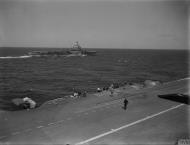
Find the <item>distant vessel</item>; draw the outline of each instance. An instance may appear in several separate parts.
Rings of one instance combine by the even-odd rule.
[[[70,55],[76,56],[85,55],[95,55],[96,53],[96,51],[87,51],[82,49],[78,42],[78,41],[74,43],[73,47],[67,50],[53,51],[33,51],[28,53],[28,55],[33,56],[55,56]]]
[[[78,42],[79,41],[76,41],[71,49],[67,50],[68,55],[69,54],[78,55],[95,55],[96,53],[96,51],[87,51],[82,49]]]

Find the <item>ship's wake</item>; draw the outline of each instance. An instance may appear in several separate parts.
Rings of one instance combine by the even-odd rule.
[[[77,57],[75,56],[79,57],[83,57],[88,56],[83,54],[78,55],[74,54],[69,54],[67,55],[60,55],[58,56],[54,55],[50,56],[52,55],[30,55],[16,56],[1,56],[0,59],[24,59],[34,57],[51,57],[49,56],[54,57],[61,57],[61,56],[66,58],[69,57]]]
[[[10,56],[0,57],[0,59],[23,59],[33,57],[29,55],[24,55],[22,56]]]

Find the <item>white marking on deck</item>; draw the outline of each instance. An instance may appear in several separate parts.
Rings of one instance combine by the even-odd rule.
[[[137,124],[147,120],[155,117],[165,113],[172,110],[180,107],[184,105],[185,104],[179,104],[181,105],[174,106],[168,109],[162,111],[155,114],[150,115],[146,117],[131,123],[125,125],[115,129],[111,129],[111,131],[106,132],[96,136],[80,142],[75,144],[78,145],[79,145],[87,143],[92,141],[103,137],[116,132],[129,127]]]
[[[54,123],[49,123],[48,126],[53,125],[57,122],[52,122]]]
[[[168,82],[166,82],[163,84],[167,84],[180,81],[187,80],[189,80],[190,78],[190,77],[185,78],[181,79]]]
[[[45,126],[38,126],[35,128],[43,128]]]
[[[11,135],[16,135],[21,133],[19,132],[15,132],[11,133]]]

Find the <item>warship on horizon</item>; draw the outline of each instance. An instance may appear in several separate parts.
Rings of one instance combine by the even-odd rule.
[[[67,50],[53,51],[33,51],[28,53],[28,55],[33,56],[55,56],[70,55],[78,56],[83,55],[88,55],[92,56],[96,55],[96,51],[91,51],[83,50],[79,44],[78,41],[76,41],[73,46],[73,47]]]

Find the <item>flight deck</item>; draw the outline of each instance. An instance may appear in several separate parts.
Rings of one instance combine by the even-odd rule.
[[[114,96],[110,97],[109,92],[105,92],[93,94],[88,94],[86,98],[77,99],[69,102],[64,100],[57,102],[50,102],[38,108],[29,110],[9,112],[1,112],[0,123],[0,143],[15,144],[64,144],[62,145],[96,144],[170,144],[174,145],[180,139],[189,139],[189,125],[188,121],[190,108],[189,107],[189,102],[179,101],[181,96],[168,97],[170,98],[159,97],[160,95],[173,94],[184,94],[189,95],[188,89],[189,85],[189,78],[179,80],[162,84],[154,87],[138,89],[134,88],[120,88],[116,90]],[[129,102],[126,110],[123,109],[123,99],[125,96]]]

